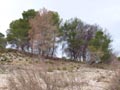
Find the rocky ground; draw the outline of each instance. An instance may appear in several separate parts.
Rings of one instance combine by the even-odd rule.
[[[1,60],[0,69],[0,90],[116,90],[118,89],[114,89],[113,78],[116,77],[116,71],[117,73],[119,69],[113,69],[109,68],[109,66],[102,65],[95,67],[88,65],[80,63],[70,62],[66,61],[46,60],[43,61],[38,59],[38,62],[36,57],[35,62],[31,62],[33,61],[33,58],[25,56],[25,55],[18,53],[10,53],[4,54],[6,53],[2,54],[0,58],[6,57],[8,59]]]

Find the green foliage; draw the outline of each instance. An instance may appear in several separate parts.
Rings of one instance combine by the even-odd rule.
[[[66,70],[67,70],[67,67],[64,67],[61,69]]]
[[[79,23],[83,23],[77,18],[73,19],[71,19],[66,21],[62,27],[61,26],[60,32],[62,36],[62,40],[67,42],[68,46],[68,49],[67,47],[65,51],[68,53],[66,54],[72,58],[70,59],[75,59],[75,54],[77,54],[73,52],[75,52],[75,48],[76,50],[82,42],[84,40],[80,39],[76,39],[77,31],[76,33],[76,28]]]
[[[51,67],[49,67],[47,71],[49,72],[53,72],[55,70]]]
[[[22,13],[23,19],[29,21],[27,20],[31,20],[30,19],[35,17],[37,13],[34,9],[30,9],[27,11],[25,11]]]
[[[8,30],[7,37],[8,42],[12,44],[16,44],[17,46],[21,45],[20,46],[26,41],[27,41],[28,38],[27,37],[28,35],[29,25],[25,20],[21,19],[13,21],[10,23],[10,29]]]
[[[60,18],[58,13],[56,12],[51,11],[52,15],[53,24],[55,25],[59,25],[60,23]]]
[[[3,38],[4,36],[4,34],[0,33],[0,38]]]
[[[118,58],[119,62],[120,60],[120,55]]]
[[[110,48],[111,39],[109,35],[104,32],[103,29],[95,25],[90,25],[83,22],[80,19],[76,18],[68,20],[63,23],[62,24],[58,13],[53,11],[48,11],[45,9],[43,9],[39,12],[37,12],[33,9],[29,9],[31,10],[25,11],[22,14],[22,18],[20,19],[15,20],[10,23],[10,29],[7,30],[7,39],[8,43],[13,44],[11,45],[16,45],[17,48],[21,48],[23,51],[25,47],[29,47],[31,45],[32,52],[34,48],[38,50],[41,55],[49,55],[54,56],[57,45],[56,46],[57,41],[61,41],[65,42],[64,44],[66,44],[67,48],[65,48],[64,52],[73,60],[80,60],[81,58],[86,59],[86,55],[88,50],[89,50],[97,55],[104,61],[108,60],[110,56],[111,51]],[[3,34],[0,33],[0,48],[5,48],[6,41]],[[64,48],[65,45],[63,45]],[[61,40],[56,40],[59,39]]]
[[[5,48],[7,43],[5,37],[4,39],[4,34],[0,33],[0,50],[6,49]]]
[[[111,50],[110,49],[110,44],[112,40],[111,40],[110,36],[103,31],[103,29],[98,26],[94,25],[90,25],[83,22],[76,18],[75,19],[71,19],[66,21],[61,27],[60,31],[62,38],[62,40],[67,42],[67,48],[65,48],[66,53],[72,60],[76,60],[76,59],[80,60],[82,56],[85,61],[86,57],[86,54],[89,49],[89,52],[94,53],[96,57],[97,57],[103,61],[105,61],[109,59],[110,57]],[[93,57],[92,55],[91,57]]]
[[[23,49],[27,44],[28,46],[28,32],[30,28],[29,21],[29,19],[33,18],[36,14],[36,12],[35,11],[31,9],[32,10],[25,11],[22,13],[23,17],[23,19],[21,19],[15,20],[10,23],[10,29],[7,30],[7,40],[9,43],[17,46],[17,48],[22,48],[23,51]]]
[[[93,52],[95,53],[101,58],[102,62],[103,62],[109,59],[110,57],[110,52],[111,54],[110,48],[110,44],[112,40],[111,39],[109,35],[105,34],[106,33],[101,30],[98,30],[95,35],[96,36],[92,38],[90,42],[89,49]]]
[[[109,52],[104,52],[104,54],[101,58],[102,62],[104,63],[105,62],[109,62],[111,56],[111,52],[107,51]]]

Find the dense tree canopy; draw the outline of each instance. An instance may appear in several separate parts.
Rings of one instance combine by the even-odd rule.
[[[34,15],[35,17],[37,12],[33,9],[29,9],[31,10],[26,11],[25,10],[22,14],[23,19],[27,21],[28,21],[32,18],[34,18]]]
[[[92,61],[90,60],[99,61],[105,61],[109,59],[111,53],[110,42],[111,44],[111,39],[109,35],[100,27],[96,25],[93,25],[87,24],[81,21],[80,19],[76,18],[71,19],[67,20],[64,22],[63,23],[61,18],[60,20],[59,14],[56,12],[48,10],[44,8],[39,11],[35,11],[34,9],[31,9],[22,13],[22,18],[15,20],[10,23],[10,29],[7,30],[7,39],[8,43],[13,45],[19,50],[25,51],[26,50],[34,54],[38,54],[40,55],[53,57],[56,53],[57,47],[58,45],[59,47],[58,40],[60,44],[64,42],[62,50],[66,55],[67,58],[68,56],[71,60],[84,61]],[[0,38],[4,39],[2,38],[5,37],[1,34],[0,34]],[[93,58],[94,56],[94,60]]]
[[[28,36],[28,32],[30,28],[29,21],[29,19],[33,18],[35,16],[36,12],[37,11],[35,11],[31,9],[32,10],[25,11],[22,13],[23,17],[22,19],[15,20],[10,23],[10,29],[7,30],[7,39],[9,43],[15,46],[16,46],[17,49],[21,49],[24,50],[26,46],[27,48],[29,45],[28,38],[29,40]]]
[[[68,56],[69,57],[73,60],[82,60],[82,61],[87,59],[88,57],[87,55],[89,51],[89,57],[91,53],[92,55],[94,51],[94,56],[98,57],[100,59],[108,59],[109,57],[110,52],[109,48],[111,40],[109,36],[103,31],[103,30],[102,28],[101,30],[99,26],[86,24],[80,20],[76,18],[75,19],[71,19],[66,21],[63,26],[62,26],[60,31],[61,31],[63,40],[67,42],[67,48],[65,48],[65,51]],[[97,52],[97,56],[96,54]]]

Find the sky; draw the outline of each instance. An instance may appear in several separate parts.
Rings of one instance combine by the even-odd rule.
[[[21,13],[26,10],[31,9],[39,10],[44,7],[49,10],[56,11],[59,13],[60,17],[64,19],[64,20],[76,17],[80,18],[80,19],[86,23],[91,24],[96,24],[107,30],[107,32],[109,32],[113,41],[112,43],[112,47],[116,53],[120,53],[120,47],[119,49],[120,43],[120,0],[0,0],[0,32],[4,33],[5,34],[7,29],[9,29],[9,25],[11,21],[18,19],[22,17]]]

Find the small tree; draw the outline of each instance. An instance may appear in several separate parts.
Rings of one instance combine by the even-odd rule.
[[[95,34],[95,36],[91,39],[90,43],[89,48],[91,51],[92,52],[94,52],[102,61],[103,62],[107,61],[110,57],[111,53],[111,51],[110,44],[112,40],[111,39],[109,35],[105,34],[106,33],[101,30],[98,30]]]

